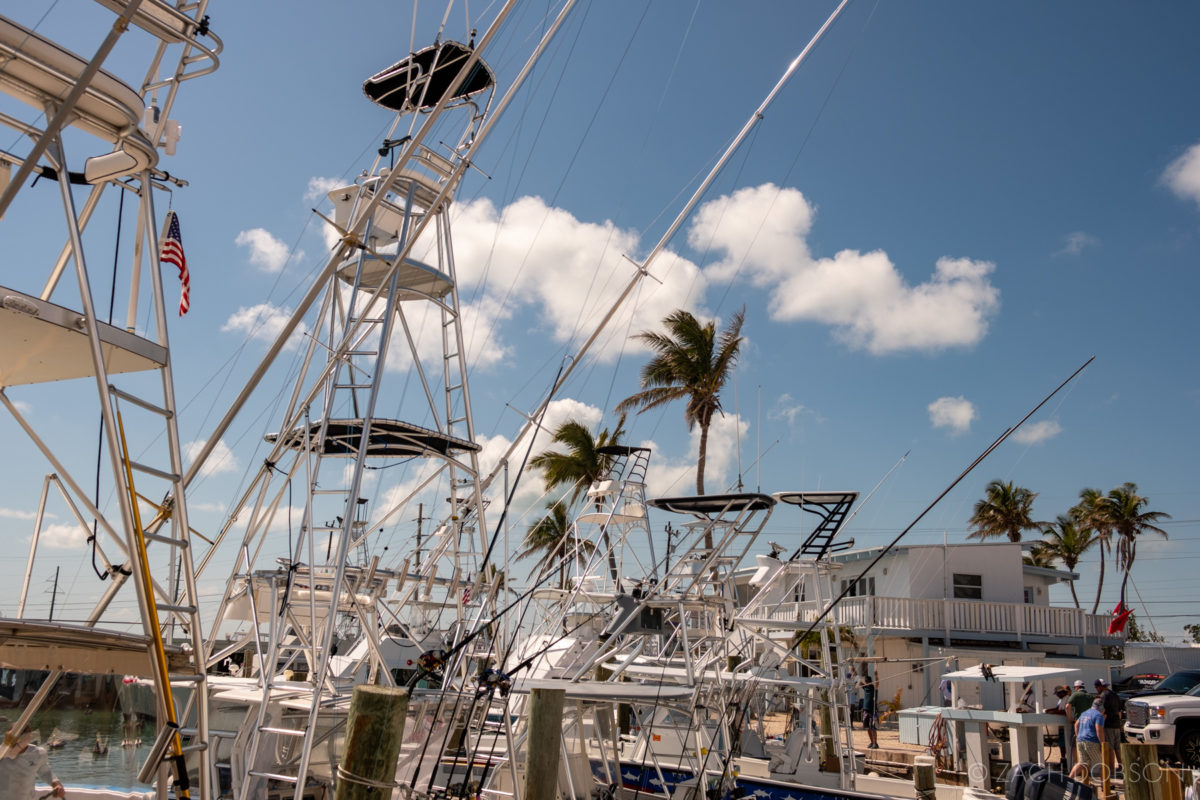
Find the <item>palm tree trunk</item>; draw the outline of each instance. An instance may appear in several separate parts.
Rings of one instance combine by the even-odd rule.
[[[1069,586],[1073,599],[1075,605],[1078,610],[1081,606],[1074,586],[1074,580],[1068,582]]]
[[[707,446],[709,429],[709,425],[704,422],[700,422],[700,436],[698,448],[697,473],[697,495],[705,495],[704,483],[704,479],[707,451]]]
[[[1099,606],[1101,593],[1103,585],[1105,570],[1106,547],[1103,539],[1100,544],[1100,561],[1098,582],[1096,598],[1091,613],[1096,614]]]

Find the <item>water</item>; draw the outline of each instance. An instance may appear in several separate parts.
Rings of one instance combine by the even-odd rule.
[[[34,731],[40,732],[39,740],[43,747],[56,730],[68,740],[62,748],[48,751],[51,768],[70,793],[71,786],[104,786],[125,789],[149,788],[136,779],[155,737],[152,723],[145,724],[137,735],[143,741],[138,747],[123,748],[122,714],[118,711],[45,710],[35,714],[31,723]],[[97,735],[109,742],[109,753],[101,755],[93,753]],[[10,720],[15,720],[15,715],[10,713]]]

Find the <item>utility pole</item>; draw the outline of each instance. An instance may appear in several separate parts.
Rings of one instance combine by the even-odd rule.
[[[58,586],[60,567],[56,567],[49,613],[49,621],[53,622],[53,617]]]
[[[422,524],[424,519],[423,514],[423,503],[418,503],[418,515],[416,519],[417,524],[416,543],[416,562],[415,567],[419,570],[421,563]]]

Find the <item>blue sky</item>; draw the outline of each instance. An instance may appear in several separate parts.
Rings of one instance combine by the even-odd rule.
[[[870,489],[910,450],[910,455],[854,518],[848,532],[868,547],[889,541],[998,435],[1090,356],[1096,362],[950,494],[908,537],[911,543],[963,540],[972,505],[992,478],[1012,480],[1037,492],[1036,517],[1048,520],[1072,506],[1082,488],[1136,482],[1152,508],[1169,513],[1169,541],[1143,544],[1132,576],[1156,628],[1174,637],[1194,618],[1200,541],[1198,332],[1193,307],[1200,290],[1200,112],[1192,100],[1200,56],[1193,42],[1200,9],[1191,4],[852,2],[670,244],[632,310],[565,389],[551,416],[611,425],[615,402],[634,392],[644,354],[624,339],[679,306],[724,321],[745,305],[747,346],[713,437],[708,489],[721,491],[737,482],[764,490]],[[640,3],[620,1],[582,4],[486,144],[458,198],[454,230],[463,296],[470,309],[475,417],[487,454],[503,448],[548,387],[561,360],[631,269],[620,255],[640,256],[656,241],[704,172],[831,10],[834,3]],[[412,5],[383,2],[286,4],[212,3],[213,28],[226,43],[219,72],[184,86],[173,114],[184,126],[179,152],[161,165],[191,184],[173,195],[193,276],[192,312],[171,326],[184,441],[202,440],[266,346],[253,327],[293,305],[329,247],[313,207],[328,213],[323,191],[367,168],[391,117],[361,96],[361,80],[408,53]],[[199,484],[192,500],[196,527],[217,527],[273,418],[266,397],[226,437],[230,456]],[[15,545],[1,563],[19,577],[44,468],[7,420],[0,506]],[[690,494],[694,448],[677,407],[632,418],[629,438],[655,445],[652,492]],[[40,426],[80,442],[80,473],[93,475],[95,429],[61,386],[9,390]],[[5,284],[29,290],[22,268],[61,243],[61,219],[13,210],[4,224]],[[107,11],[62,0],[7,11],[87,54],[100,42]],[[531,46],[548,4],[531,4],[516,12],[488,58],[506,89]],[[146,49],[134,30],[108,63],[128,80],[140,80]],[[429,43],[445,9],[420,6],[415,42]],[[1081,564],[1080,597],[1095,594],[1094,555]],[[50,552],[39,570],[78,560],[78,547]],[[782,508],[771,524],[778,535],[797,534],[797,520]],[[465,39],[462,4],[451,10],[445,36]],[[536,507],[538,482],[532,475],[520,497]],[[92,581],[85,567],[73,567],[72,586]],[[1107,582],[1101,608],[1116,601],[1116,581]],[[282,363],[267,395],[288,385]],[[7,612],[16,587],[0,595]]]

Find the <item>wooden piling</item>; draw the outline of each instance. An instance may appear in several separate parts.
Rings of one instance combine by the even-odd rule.
[[[346,735],[342,759],[337,772],[335,800],[381,800],[392,796],[398,756],[402,740],[409,699],[406,689],[365,684],[355,686],[346,725]]]
[[[563,713],[565,702],[565,689],[532,688],[530,692],[529,715],[529,726],[527,739],[524,800],[556,800],[559,768]]]
[[[1163,771],[1158,762],[1157,746],[1152,744],[1136,744],[1122,743],[1121,748],[1121,759],[1124,777],[1124,788],[1126,800],[1165,800],[1164,789]]]
[[[1112,796],[1110,783],[1112,776],[1112,771],[1113,755],[1110,747],[1106,741],[1101,741],[1101,787],[1100,800],[1108,800]]]
[[[1186,785],[1183,773],[1186,771],[1172,768],[1163,768],[1163,796],[1164,800],[1183,800],[1186,790]]]
[[[934,758],[930,756],[915,756],[914,761],[913,775],[915,795],[916,800],[932,800],[936,797],[935,779],[936,775]]]

